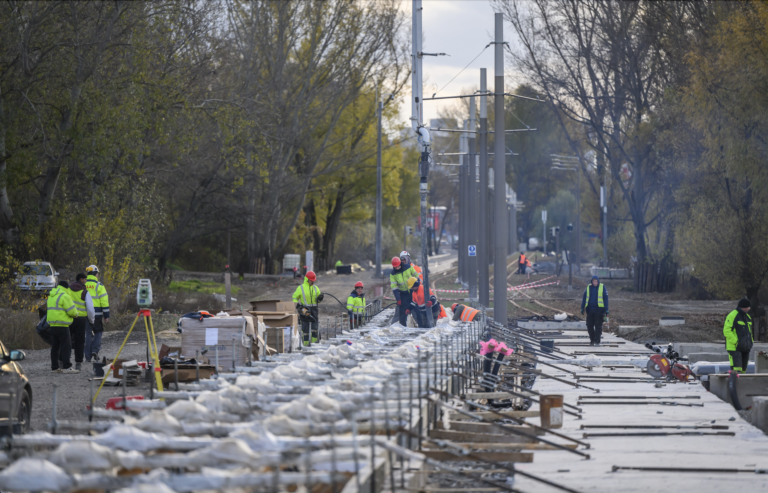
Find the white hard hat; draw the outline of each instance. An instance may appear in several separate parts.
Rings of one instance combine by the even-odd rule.
[[[86,272],[89,273],[94,273],[98,274],[99,272],[98,267],[95,265],[91,265],[86,268]]]
[[[399,255],[399,257],[406,257],[410,258],[410,254],[407,251],[403,250]]]

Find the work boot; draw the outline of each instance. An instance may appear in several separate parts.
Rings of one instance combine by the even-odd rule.
[[[62,370],[59,368],[55,369],[54,370],[53,368],[52,373],[61,373]]]
[[[79,372],[79,370],[73,369],[71,366],[70,368],[64,369],[59,371],[58,373],[69,374],[78,374]]]
[[[76,362],[75,367],[75,369],[79,371],[80,370],[82,369],[82,363],[80,362]]]
[[[95,352],[91,354],[92,361],[94,362],[98,362],[98,353],[95,353]]]

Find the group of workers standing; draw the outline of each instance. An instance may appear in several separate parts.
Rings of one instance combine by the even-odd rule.
[[[51,361],[52,373],[78,374],[84,361],[97,361],[105,324],[109,319],[109,298],[105,287],[98,279],[99,270],[97,266],[91,265],[86,268],[86,274],[77,274],[74,282],[61,281],[49,294],[47,301],[46,321],[51,330]],[[71,354],[74,349],[75,359],[74,369],[71,360]]]

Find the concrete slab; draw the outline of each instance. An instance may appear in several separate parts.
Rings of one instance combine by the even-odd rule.
[[[575,330],[587,330],[586,321],[576,322],[571,322],[563,321],[565,322],[549,321],[544,322],[524,321],[518,321],[517,324],[520,327],[533,330],[550,330],[554,329]]]
[[[725,343],[692,343],[682,342],[673,344],[674,349],[683,357],[686,357],[692,353],[715,353],[724,355],[725,359],[728,360],[728,355],[725,347]],[[764,343],[755,343],[750,353],[750,360],[754,361],[756,353],[762,351],[768,351],[768,344]]]
[[[763,396],[768,397],[768,374],[747,374],[739,376],[737,386],[737,394],[740,405],[745,409],[752,407],[754,398]],[[710,391],[724,401],[732,404],[732,400],[728,388],[728,374],[714,374],[709,376],[710,384]]]
[[[661,317],[659,321],[659,326],[666,326],[681,325],[685,324],[685,319],[682,317]]]
[[[753,398],[752,417],[752,424],[768,434],[768,397],[759,396]]]
[[[728,361],[728,355],[726,351],[720,352],[707,352],[689,353],[687,356],[689,364],[696,363],[702,361],[715,362]]]
[[[612,466],[715,468],[768,468],[768,437],[761,431],[740,418],[732,406],[710,393],[699,383],[668,383],[657,389],[652,382],[592,382],[586,385],[599,389],[599,394],[586,389],[578,389],[554,380],[538,378],[533,389],[546,394],[563,394],[567,404],[577,405],[580,396],[600,397],[647,396],[656,403],[666,397],[694,396],[700,399],[670,399],[669,402],[700,403],[703,407],[670,406],[657,404],[637,405],[627,399],[626,404],[598,405],[580,405],[584,411],[581,420],[566,414],[561,433],[581,439],[584,432],[619,433],[635,433],[645,431],[695,431],[668,429],[581,429],[581,425],[642,425],[691,426],[726,425],[735,436],[714,435],[622,437],[595,437],[588,439],[590,460],[585,460],[575,455],[560,451],[536,451],[533,464],[515,464],[518,469],[539,476],[581,492],[627,492],[648,493],[662,485],[665,490],[694,490],[698,492],[716,492],[741,490],[754,491],[768,489],[768,475],[744,474],[625,471],[612,472]],[[562,491],[530,479],[517,476],[514,487],[521,491],[554,492]],[[613,376],[648,378],[646,373],[637,368],[621,368],[609,373]],[[541,366],[540,370],[548,374],[564,376],[558,370]],[[627,342],[624,349],[642,351],[641,345]],[[611,334],[602,338],[606,342],[622,340]],[[631,360],[632,356],[618,356],[610,358]],[[615,402],[625,402],[620,399],[609,399]]]

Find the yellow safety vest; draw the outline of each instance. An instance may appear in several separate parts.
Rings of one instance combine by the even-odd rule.
[[[65,327],[70,326],[74,318],[78,316],[77,310],[67,290],[61,286],[58,286],[50,292],[47,302],[47,321],[50,326],[61,327]]]
[[[77,317],[87,317],[87,311],[86,304],[84,300],[82,300],[81,295],[84,291],[75,291],[69,288],[68,292],[76,308],[77,312]]]
[[[105,286],[99,282],[97,277],[93,275],[87,275],[86,288],[91,295],[95,311],[95,316],[109,318],[109,301],[107,292]]]
[[[598,288],[598,307],[604,308],[603,291],[604,285],[601,283],[599,283]],[[586,291],[586,296],[584,308],[585,309],[588,307],[589,303],[590,291],[589,286],[587,286]]]
[[[355,292],[349,296],[347,300],[347,310],[355,314],[363,315],[365,311],[365,296],[357,296]]]
[[[299,303],[305,306],[310,307],[317,306],[317,298],[321,293],[318,287],[315,285],[310,286],[305,278],[304,282],[296,289],[292,297],[294,303]]]

